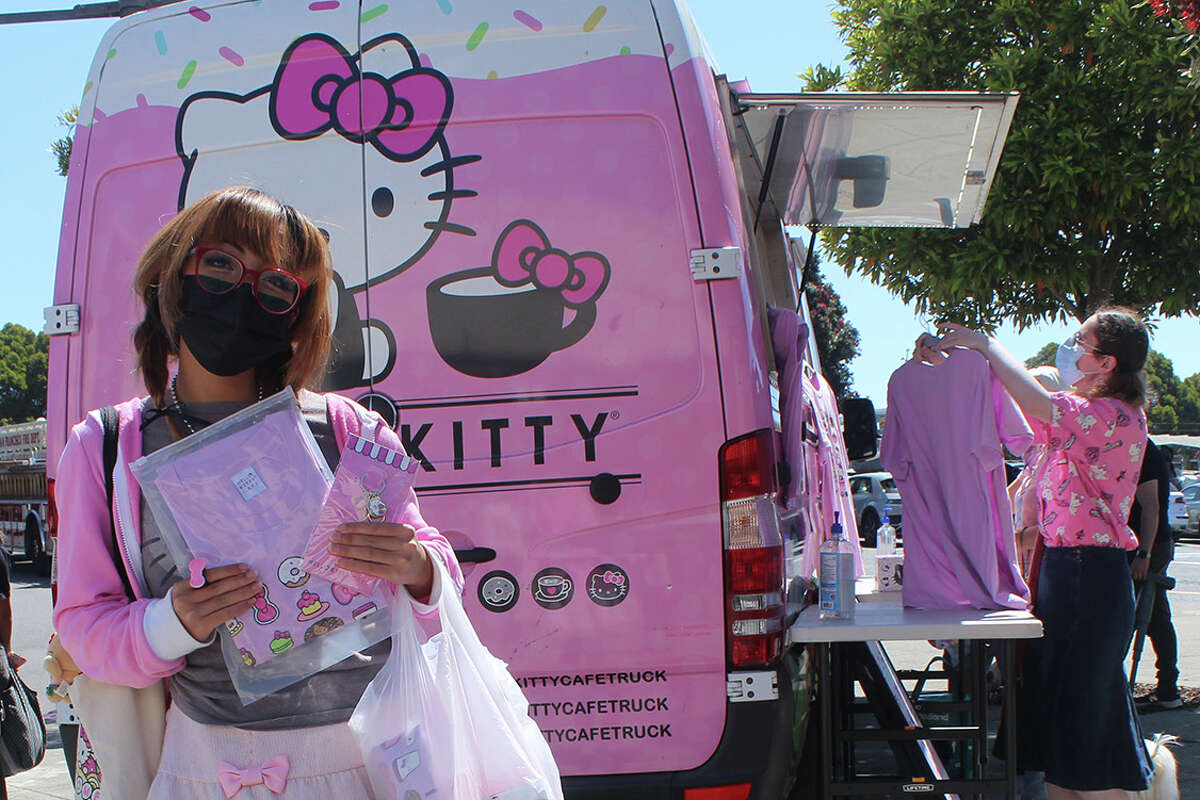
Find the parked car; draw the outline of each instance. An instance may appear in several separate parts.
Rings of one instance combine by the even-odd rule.
[[[1189,531],[1200,533],[1200,482],[1184,486],[1180,493],[1184,500],[1187,510],[1187,515],[1186,530]]]
[[[896,529],[898,536],[901,532],[902,512],[901,498],[894,479],[889,472],[874,472],[850,475],[850,486],[856,513],[860,538],[866,547],[875,547],[877,540],[877,532],[882,523],[883,512],[886,508],[891,523]]]
[[[1178,534],[1185,532],[1189,529],[1189,511],[1185,496],[1182,491],[1173,490],[1169,492],[1168,507],[1168,522],[1171,529]]]

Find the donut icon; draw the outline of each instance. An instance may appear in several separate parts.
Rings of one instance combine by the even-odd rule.
[[[490,611],[500,613],[508,610],[516,604],[519,594],[518,583],[512,574],[502,570],[495,570],[484,575],[478,586],[478,597],[483,607]]]
[[[289,588],[296,588],[305,584],[309,579],[309,574],[302,567],[302,556],[293,556],[283,560],[279,566],[277,575],[280,583]]]

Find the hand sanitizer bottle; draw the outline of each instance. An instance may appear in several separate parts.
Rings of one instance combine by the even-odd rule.
[[[840,512],[835,512],[835,520],[831,528],[831,536],[821,546],[819,554],[819,615],[821,620],[849,620],[854,618],[855,596],[855,577],[853,548],[845,536],[840,520]]]
[[[896,539],[896,532],[894,526],[891,525],[888,510],[886,506],[883,511],[882,524],[877,533],[877,541],[876,556],[882,555],[893,554],[896,549],[895,541]]]

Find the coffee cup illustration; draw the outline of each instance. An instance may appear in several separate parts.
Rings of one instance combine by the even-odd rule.
[[[432,342],[445,362],[455,370],[474,377],[499,378],[521,374],[539,365],[553,353],[576,345],[592,328],[596,319],[596,301],[608,285],[611,269],[605,256],[591,250],[571,254],[551,246],[543,230],[530,220],[519,219],[507,225],[494,246],[491,266],[466,269],[441,277],[427,286],[427,305]],[[568,310],[574,314],[566,323]]]
[[[536,594],[541,599],[548,602],[558,601],[570,594],[572,583],[568,578],[556,575],[546,575],[538,579]]]
[[[573,596],[573,581],[565,571],[556,567],[549,567],[538,572],[534,577],[531,588],[534,600],[545,609],[556,609],[565,606]]]

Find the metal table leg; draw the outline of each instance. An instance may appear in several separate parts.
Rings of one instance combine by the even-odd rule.
[[[1005,684],[1004,699],[1005,738],[1007,797],[1011,800],[1018,798],[1017,783],[1016,732],[1017,725],[1016,712],[1016,651],[1015,640],[1005,639],[1002,644],[1005,658],[1004,679]]]
[[[818,652],[820,683],[819,689],[820,697],[821,737],[822,799],[832,800],[831,786],[834,780],[832,758],[832,741],[834,729],[832,694],[834,690],[831,673],[832,643],[818,643]]]

